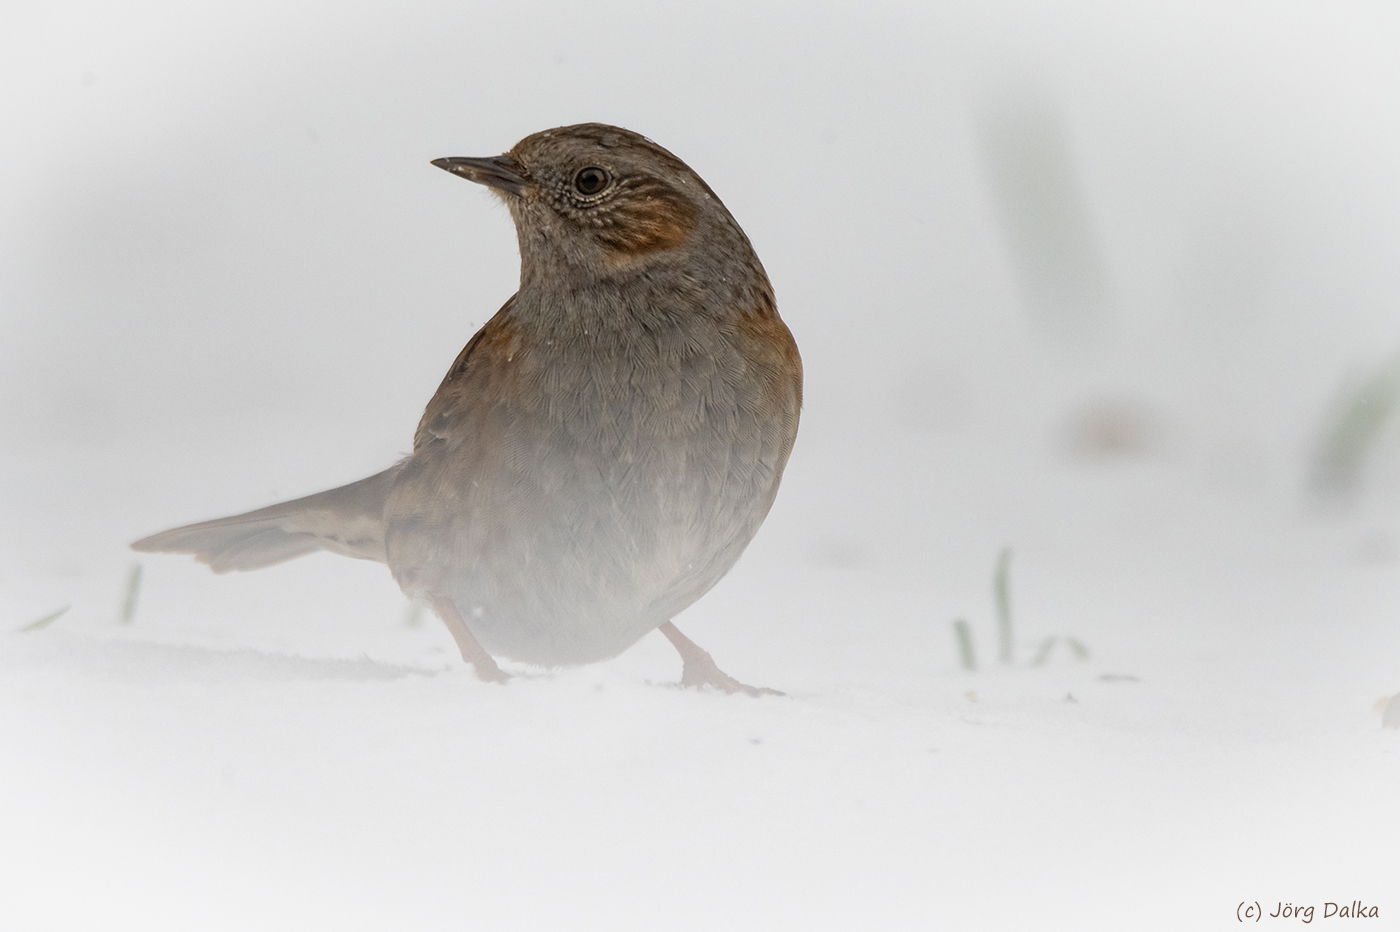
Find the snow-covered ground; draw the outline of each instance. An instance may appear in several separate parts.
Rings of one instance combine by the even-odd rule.
[[[1188,929],[1236,926],[1242,909],[1377,907],[1365,928],[1400,928],[1394,849],[1400,818],[1400,732],[1384,729],[1376,701],[1400,691],[1400,429],[1383,390],[1360,391],[1400,350],[1400,15],[1379,3],[1024,4],[995,2],[880,7],[407,4],[393,12],[336,4],[15,3],[0,15],[0,929]],[[676,622],[736,677],[788,693],[760,700],[675,690],[680,661],[658,634],[608,664],[568,671],[525,670],[504,689],[476,682],[433,617],[416,618],[383,567],[325,555],[222,578],[182,557],[136,557],[124,545],[145,533],[350,481],[383,467],[407,449],[418,413],[464,341],[511,294],[518,268],[508,216],[487,194],[431,168],[431,157],[499,153],[531,131],[588,119],[642,130],[687,160],[725,200],[763,256],[808,368],[803,428],[775,509],[737,569]],[[1016,662],[997,662],[993,567],[1008,545]],[[1310,493],[1320,448],[1357,441],[1341,503]],[[979,669],[962,670],[952,627],[971,627]],[[1349,403],[1375,429],[1337,433]],[[129,623],[121,623],[134,566],[141,572]]]

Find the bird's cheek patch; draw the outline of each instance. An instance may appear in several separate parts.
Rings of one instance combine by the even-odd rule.
[[[686,197],[676,194],[666,194],[632,202],[614,221],[596,232],[598,239],[616,261],[623,262],[655,251],[678,248],[685,243],[697,223],[697,209]]]

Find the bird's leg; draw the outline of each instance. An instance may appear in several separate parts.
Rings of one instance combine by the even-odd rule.
[[[452,599],[446,596],[433,594],[429,596],[432,605],[442,619],[458,646],[464,661],[472,665],[478,678],[487,682],[504,683],[510,678],[501,670],[488,652],[481,646],[464,621]]]
[[[659,629],[679,652],[683,661],[682,686],[693,688],[710,687],[730,694],[740,692],[750,696],[769,695],[785,695],[779,691],[764,687],[755,688],[742,683],[720,670],[710,655],[678,630],[671,621],[660,624]]]

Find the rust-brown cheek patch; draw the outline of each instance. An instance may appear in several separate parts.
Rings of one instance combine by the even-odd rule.
[[[597,239],[610,251],[618,254],[619,259],[631,258],[660,250],[673,249],[682,245],[696,225],[698,212],[694,204],[684,196],[670,191],[651,194],[636,193],[624,203],[619,205],[610,222],[596,231]]]

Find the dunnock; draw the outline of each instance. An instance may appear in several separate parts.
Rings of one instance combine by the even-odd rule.
[[[669,620],[719,582],[751,540],[772,504],[798,428],[803,373],[797,347],[777,312],[771,285],[745,234],[710,188],[676,156],[634,132],[598,123],[536,132],[497,158],[440,158],[432,164],[490,188],[505,201],[517,228],[521,266],[520,289],[465,346],[426,408],[409,457],[385,471],[352,484],[251,512],[157,533],[131,545],[136,551],[190,553],[217,572],[260,568],[321,549],[386,563],[404,592],[432,603],[480,678],[506,680],[492,655],[544,666],[585,664],[614,657],[658,626],[683,657],[683,685],[760,694],[725,674]]]

